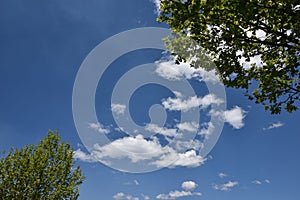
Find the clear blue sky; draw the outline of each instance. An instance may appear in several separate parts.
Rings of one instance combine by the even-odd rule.
[[[76,75],[84,59],[99,43],[116,34],[133,28],[146,27],[168,27],[156,22],[155,5],[149,0],[33,0],[0,0],[0,150],[7,150],[11,147],[21,147],[29,143],[36,143],[46,135],[49,129],[59,129],[63,140],[71,143],[77,151],[79,148],[83,156],[77,160],[87,178],[80,188],[80,200],[119,199],[139,200],[150,199],[183,199],[254,200],[298,200],[300,196],[299,184],[300,176],[300,136],[299,131],[300,111],[291,114],[271,115],[260,106],[248,101],[239,90],[226,89],[228,111],[237,108],[237,121],[228,118],[217,144],[204,162],[199,162],[197,166],[189,165],[184,162],[188,167],[179,164],[171,168],[167,167],[153,172],[137,174],[121,172],[98,162],[87,162],[83,159],[88,153],[79,137],[73,120],[72,109],[72,92]],[[148,50],[132,52],[121,57],[113,63],[99,83],[105,87],[98,87],[95,100],[97,115],[102,124],[103,129],[111,131],[112,112],[109,98],[114,85],[121,76],[135,66],[160,60],[162,51]],[[131,99],[130,110],[135,121],[141,125],[149,121],[147,110],[152,104],[170,96],[170,92],[153,84],[136,91]],[[194,87],[201,87],[194,81]],[[89,127],[93,129],[93,121]]]

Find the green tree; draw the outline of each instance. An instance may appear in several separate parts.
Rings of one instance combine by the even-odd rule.
[[[28,145],[21,149],[13,149],[0,159],[0,199],[31,200],[38,200],[42,199],[46,200],[77,199],[79,196],[79,191],[78,186],[83,182],[84,177],[79,166],[74,169],[73,150],[68,143],[60,142],[60,136],[55,132],[49,131],[47,136],[36,145]]]
[[[257,103],[264,105],[266,110],[270,110],[273,115],[281,112],[283,108],[289,112],[294,112],[297,108],[297,103],[300,97],[300,72],[299,74],[300,64],[299,58],[300,50],[300,4],[299,0],[196,0],[161,0],[160,9],[160,13],[158,21],[167,23],[174,32],[181,33],[197,42],[204,50],[208,52],[209,57],[215,62],[219,75],[225,86],[244,89],[246,96]],[[172,53],[177,56],[177,62],[189,60],[192,58],[191,67],[197,68],[202,57],[193,50],[198,49],[193,44],[177,46],[172,46],[172,42],[169,42],[167,46]],[[243,61],[251,63],[246,67]],[[179,55],[184,51],[184,55]],[[254,60],[262,61],[258,63]]]

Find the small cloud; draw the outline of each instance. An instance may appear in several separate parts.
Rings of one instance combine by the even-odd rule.
[[[102,134],[107,134],[111,131],[109,129],[105,128],[102,124],[98,123],[89,123],[89,128],[98,132]]]
[[[139,185],[139,182],[136,180],[134,180],[134,184],[137,185]]]
[[[263,184],[262,183],[262,182],[258,180],[255,180],[251,182],[254,184],[259,185]]]
[[[270,180],[266,179],[265,178],[265,182],[268,184],[270,184]]]
[[[112,112],[116,114],[117,115],[123,115],[124,114],[126,109],[126,105],[120,104],[112,104],[111,107]]]
[[[192,192],[197,186],[197,184],[193,181],[186,181],[182,183],[181,186],[183,190],[179,190],[171,191],[167,194],[160,194],[156,196],[156,199],[169,200],[174,200],[183,197],[201,196],[202,194],[199,192]]]
[[[244,125],[243,119],[245,118],[245,112],[241,107],[237,106],[236,105],[233,109],[224,111],[218,111],[212,110],[208,113],[212,116],[216,116],[220,117],[226,122],[230,124],[233,128],[238,129],[242,128]]]
[[[118,192],[120,193],[115,194],[113,197],[114,200],[139,200],[139,198],[138,197],[134,197],[131,195],[125,194],[122,192]]]
[[[228,181],[230,182],[220,185],[213,185],[213,187],[215,190],[226,191],[230,191],[231,189],[239,184],[237,181]]]
[[[228,176],[228,175],[222,172],[217,175],[221,178],[224,178]]]
[[[183,190],[184,189],[186,191],[190,191],[194,190],[197,186],[197,184],[193,181],[186,181],[184,182],[183,182],[181,186]]]
[[[266,128],[263,128],[263,130],[268,130],[276,128],[278,128],[284,125],[282,122],[277,122],[275,123],[274,123],[270,125]]]

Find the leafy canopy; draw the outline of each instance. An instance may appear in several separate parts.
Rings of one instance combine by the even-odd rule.
[[[197,44],[179,45],[172,46],[172,42],[167,42],[167,48],[175,55],[177,55],[177,62],[181,61],[192,60],[191,67],[206,67],[198,65],[201,61],[201,56],[197,57],[197,49],[196,45],[200,46],[207,51],[211,59],[215,62],[219,75],[225,86],[244,89],[246,96],[257,103],[264,105],[266,110],[270,110],[274,114],[280,113],[283,108],[289,112],[294,112],[297,108],[296,104],[300,97],[300,72],[299,74],[300,64],[299,58],[300,50],[300,9],[299,0],[277,0],[275,1],[267,0],[161,0],[160,9],[160,14],[157,21],[168,23],[172,31],[181,33],[191,38],[199,43]],[[184,55],[180,55],[184,51]]]
[[[36,145],[28,145],[21,149],[10,150],[5,157],[0,158],[0,199],[13,199],[17,200],[30,199],[58,200],[65,199],[76,200],[79,196],[79,191],[78,186],[85,180],[80,167],[73,168],[73,150],[68,143],[60,142],[60,136],[56,133],[49,131],[47,136]]]

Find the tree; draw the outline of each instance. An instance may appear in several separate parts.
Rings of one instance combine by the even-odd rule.
[[[174,32],[180,33],[198,42],[201,47],[208,52],[209,57],[213,60],[216,65],[221,80],[225,86],[244,89],[246,96],[257,103],[264,105],[266,110],[270,110],[272,114],[280,114],[283,108],[289,112],[294,112],[297,108],[297,103],[300,97],[300,63],[299,59],[300,49],[300,9],[299,0],[244,0],[161,0],[158,21],[167,23]],[[191,67],[198,68],[201,56],[197,58],[196,46],[183,45],[174,47],[170,41],[167,46],[172,53],[177,56],[177,62],[191,60]],[[180,55],[183,51],[186,52],[184,56]]]
[[[80,167],[73,168],[73,150],[68,143],[60,142],[60,136],[55,132],[49,131],[47,136],[36,145],[26,145],[23,149],[10,150],[5,157],[0,158],[0,199],[12,199],[19,200],[32,199],[57,200],[66,199],[73,200],[79,198],[79,191],[78,186],[85,180]]]

